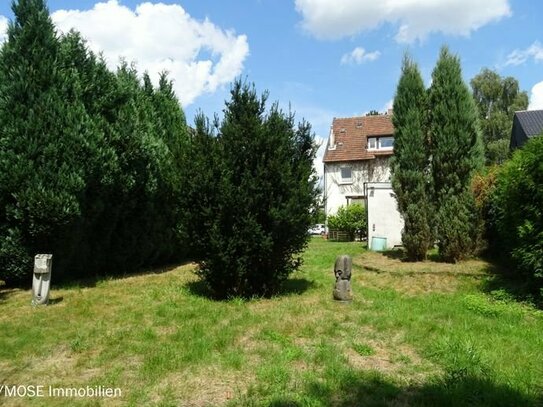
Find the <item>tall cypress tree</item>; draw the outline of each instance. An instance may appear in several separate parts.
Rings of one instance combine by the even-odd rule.
[[[153,110],[153,120],[155,124],[156,136],[166,148],[165,155],[162,159],[162,168],[161,175],[162,181],[160,202],[161,210],[159,214],[163,222],[164,233],[163,242],[168,242],[165,246],[162,255],[175,260],[187,254],[186,245],[186,233],[181,223],[184,209],[189,212],[191,208],[184,208],[180,205],[183,201],[183,182],[187,175],[187,168],[193,164],[186,159],[189,146],[188,133],[185,116],[173,89],[173,84],[168,78],[166,72],[161,72],[158,85],[153,89],[150,99]]]
[[[402,241],[407,253],[408,258],[415,261],[425,259],[428,248],[432,245],[431,208],[428,189],[430,185],[427,137],[425,117],[427,108],[426,91],[417,65],[406,55],[403,60],[402,73],[397,88],[394,100],[392,121],[395,129],[394,155],[392,169],[392,185],[397,198],[398,208],[404,219],[404,228],[402,232]]]
[[[59,67],[70,79],[65,85],[72,90],[73,98],[82,103],[92,122],[85,124],[95,132],[93,152],[80,161],[85,166],[86,178],[86,187],[80,201],[80,216],[73,234],[69,236],[76,246],[77,256],[70,264],[70,277],[87,276],[107,267],[111,257],[109,250],[111,240],[114,238],[115,226],[117,222],[116,209],[116,197],[121,181],[118,153],[111,142],[113,129],[111,125],[117,106],[117,80],[114,74],[107,69],[105,62],[88,49],[80,34],[72,30],[60,38],[60,50],[58,60]]]
[[[451,54],[447,48],[443,47],[438,61],[432,75],[433,82],[429,94],[430,117],[429,115],[431,163],[434,195],[433,200],[436,206],[436,226],[440,252],[447,261],[456,261],[473,254],[479,241],[480,228],[474,200],[470,190],[470,185],[472,174],[484,164],[483,146],[477,120],[477,111],[471,94],[466,84],[463,82],[459,58]]]
[[[91,121],[78,97],[77,80],[72,73],[61,68],[58,61],[60,45],[46,7],[43,0],[21,0],[13,4],[15,19],[8,27],[8,41],[3,45],[0,55],[0,267],[9,283],[27,278],[32,269],[31,264],[33,255],[39,252],[54,253],[57,273],[66,268],[75,252],[73,233],[81,213],[81,201],[85,188],[87,175],[85,166],[80,157],[92,156],[97,135]]]
[[[127,272],[149,265],[157,264],[163,260],[163,251],[171,242],[164,233],[165,213],[162,209],[160,201],[164,197],[165,181],[163,176],[169,163],[167,147],[158,135],[158,127],[153,118],[154,114],[151,100],[152,92],[149,86],[141,83],[135,68],[123,62],[117,73],[117,77],[120,95],[115,117],[111,142],[117,152],[121,175],[121,182],[114,205],[118,208],[116,226],[110,248],[110,262],[112,267]]]

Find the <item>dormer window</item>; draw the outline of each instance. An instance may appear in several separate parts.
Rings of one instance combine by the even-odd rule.
[[[368,151],[388,151],[393,150],[394,140],[393,136],[383,136],[379,137],[368,137]]]
[[[380,137],[379,140],[379,148],[382,149],[393,149],[394,142],[394,138],[392,137]]]

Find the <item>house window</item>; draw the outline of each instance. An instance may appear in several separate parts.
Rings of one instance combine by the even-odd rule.
[[[369,137],[368,140],[368,150],[392,150],[393,148],[394,142],[394,138],[391,136],[385,136],[383,137]]]
[[[352,183],[352,169],[350,166],[340,167],[341,175],[341,183]]]
[[[379,148],[382,149],[392,149],[394,144],[394,138],[392,137],[380,137],[379,140]]]

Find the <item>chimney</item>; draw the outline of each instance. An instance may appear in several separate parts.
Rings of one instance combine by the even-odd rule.
[[[330,128],[329,143],[328,149],[335,149],[336,147],[335,139],[335,135],[333,129],[333,124]]]

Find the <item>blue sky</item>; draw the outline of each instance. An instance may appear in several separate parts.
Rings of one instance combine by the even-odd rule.
[[[461,58],[464,77],[467,82],[484,67],[496,69],[500,74],[514,76],[531,97],[531,108],[543,108],[543,52],[541,24],[543,17],[543,2],[528,0],[383,0],[379,2],[359,0],[197,0],[153,2],[145,3],[132,0],[105,1],[81,0],[77,1],[49,0],[48,5],[58,29],[66,30],[73,26],[84,34],[93,50],[102,50],[113,68],[121,56],[137,61],[140,69],[149,71],[152,76],[164,68],[170,72],[190,123],[199,108],[209,115],[222,111],[231,80],[240,75],[255,83],[259,91],[269,90],[271,101],[279,100],[285,108],[290,103],[298,118],[305,118],[312,123],[318,140],[326,138],[333,118],[359,115],[372,110],[384,111],[393,99],[403,53],[408,50],[419,64],[427,85],[440,48],[445,43]],[[1,1],[0,7],[0,34],[12,16],[8,1]]]

